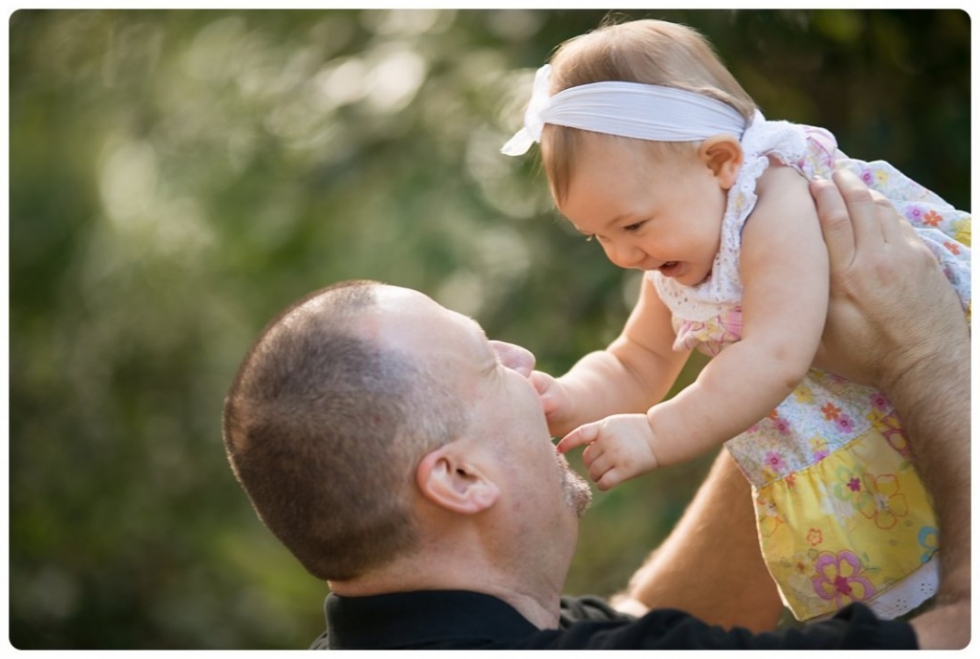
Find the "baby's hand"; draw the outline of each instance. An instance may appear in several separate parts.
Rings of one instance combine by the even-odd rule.
[[[556,437],[564,434],[570,426],[573,409],[571,398],[560,381],[548,374],[540,371],[533,371],[529,378],[538,393],[544,410],[550,433]]]
[[[653,450],[655,435],[645,414],[618,414],[593,423],[582,425],[567,435],[556,446],[562,454],[578,446],[589,444],[583,453],[583,460],[599,490],[606,490],[624,481],[655,469],[659,465]]]

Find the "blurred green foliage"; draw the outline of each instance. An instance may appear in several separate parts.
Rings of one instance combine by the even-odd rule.
[[[596,27],[608,11],[514,10],[138,11],[16,11],[9,21],[10,209],[9,238],[10,309],[10,641],[18,648],[303,648],[323,629],[321,602],[327,588],[307,575],[256,519],[226,465],[220,434],[221,401],[239,360],[263,324],[282,306],[308,291],[342,279],[371,278],[416,288],[481,321],[490,336],[523,344],[537,353],[540,368],[557,373],[617,335],[639,286],[636,274],[619,271],[565,226],[553,209],[535,157],[507,159],[497,149],[520,125],[534,70],[563,39]],[[768,116],[827,126],[853,157],[889,160],[961,208],[969,209],[970,20],[963,11],[625,11],[623,18],[657,17],[685,22],[703,31]],[[602,494],[584,524],[567,591],[609,594],[619,588],[678,517],[712,458],[665,470]]]

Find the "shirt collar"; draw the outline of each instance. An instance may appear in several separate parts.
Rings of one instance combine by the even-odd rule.
[[[328,644],[329,649],[379,649],[416,646],[435,641],[448,642],[456,639],[474,643],[518,640],[540,631],[510,605],[490,595],[466,591],[435,590],[397,593],[362,597],[342,597],[335,594],[328,595],[325,602]]]

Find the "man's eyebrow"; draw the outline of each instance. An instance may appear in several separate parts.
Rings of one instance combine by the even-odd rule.
[[[471,317],[467,316],[466,317],[475,327],[480,336],[482,337],[488,350],[492,356],[494,362],[499,361],[499,356],[490,344],[490,340],[481,324]]]
[[[484,329],[480,323],[471,316],[464,316],[476,329],[481,336],[486,339],[489,340],[486,334]]]

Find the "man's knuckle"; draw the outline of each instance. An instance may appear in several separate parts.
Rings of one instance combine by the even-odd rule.
[[[824,224],[828,232],[833,233],[848,231],[850,230],[850,219],[846,210],[836,210],[823,213]]]

